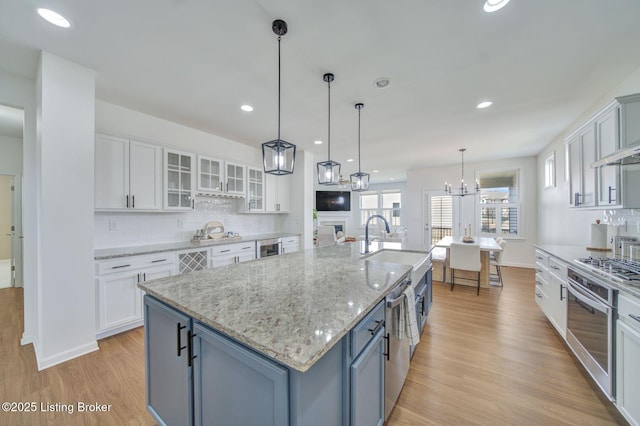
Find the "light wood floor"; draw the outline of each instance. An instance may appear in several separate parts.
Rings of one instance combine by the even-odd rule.
[[[505,288],[482,289],[478,297],[473,287],[457,286],[452,293],[440,283],[434,283],[434,306],[412,364],[407,381],[387,425],[585,425],[626,424],[613,406],[602,397],[534,302],[534,275],[532,270],[504,267]],[[79,401],[113,405],[109,413],[0,413],[0,425],[137,425],[156,424],[145,409],[143,332],[141,328],[99,341],[101,350],[38,373],[32,346],[19,346],[22,329],[22,289],[1,289],[0,297],[0,400],[75,405]]]

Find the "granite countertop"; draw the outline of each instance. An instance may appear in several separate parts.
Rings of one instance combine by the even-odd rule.
[[[250,235],[228,238],[224,238],[217,240],[204,240],[199,244],[195,244],[189,241],[155,244],[138,246],[98,249],[94,251],[94,260],[103,260],[129,256],[151,254],[169,251],[174,251],[191,249],[195,249],[217,245],[260,240],[278,238],[282,238],[290,236],[297,236],[300,234],[294,233],[270,233],[268,234],[262,234]]]
[[[545,245],[541,245],[535,245],[535,247],[548,253],[562,260],[573,268],[583,271],[587,273],[594,274],[595,272],[575,260],[579,258],[583,258],[591,256],[596,257],[614,257],[611,252],[587,250],[584,246]],[[640,298],[640,286],[616,282],[612,280],[605,281],[614,288],[622,292]]]
[[[360,244],[355,243],[313,249],[207,270],[199,271],[160,279],[139,284],[142,290],[198,320],[252,348],[300,372],[305,372],[350,330],[411,270],[411,266],[361,259]],[[375,245],[374,250],[389,247]]]

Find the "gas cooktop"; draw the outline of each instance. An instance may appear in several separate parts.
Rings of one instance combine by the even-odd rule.
[[[598,272],[602,276],[612,279],[617,282],[621,282],[637,286],[640,286],[640,262],[634,260],[599,257],[593,257],[575,259],[577,262],[587,267],[591,270]]]

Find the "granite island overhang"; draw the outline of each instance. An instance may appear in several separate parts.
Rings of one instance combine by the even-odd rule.
[[[299,372],[305,372],[337,343],[411,271],[412,266],[361,259],[358,243],[307,250],[214,269],[194,272],[141,283],[139,287],[150,295],[243,344]]]

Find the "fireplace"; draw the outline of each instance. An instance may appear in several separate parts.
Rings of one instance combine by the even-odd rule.
[[[338,232],[342,232],[344,236],[345,234],[346,236],[346,222],[344,221],[321,221],[317,224],[319,225],[326,226],[333,226],[335,229],[336,235]]]

